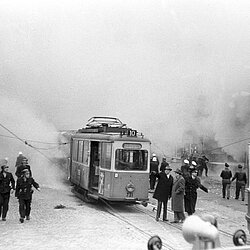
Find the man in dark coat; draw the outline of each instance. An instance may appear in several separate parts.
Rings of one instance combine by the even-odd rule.
[[[165,166],[165,168],[162,167],[160,173],[156,175],[158,179],[158,182],[154,193],[153,198],[157,199],[158,203],[157,208],[156,221],[159,221],[160,216],[161,212],[162,205],[163,203],[163,221],[168,221],[167,218],[167,203],[168,201],[171,197],[172,188],[173,184],[173,178],[170,174],[171,169],[172,170],[169,166]]]
[[[230,190],[232,174],[231,169],[230,171],[229,166],[226,162],[225,165],[225,169],[221,172],[220,176],[222,179],[222,194],[224,199],[227,194],[227,199],[231,198],[230,197]]]
[[[233,178],[232,179],[232,183],[236,178],[236,188],[235,199],[238,199],[239,197],[240,191],[241,193],[242,201],[244,201],[245,195],[245,187],[247,183],[247,178],[246,173],[241,170],[243,169],[242,165],[239,164],[238,167],[238,172],[237,170]]]
[[[156,174],[158,174],[159,170],[158,171],[159,161],[155,154],[152,154],[152,158],[150,162],[150,177],[149,175],[150,183],[150,190],[154,190],[155,185],[156,181]]]
[[[174,171],[176,175],[175,178],[173,185],[172,192],[172,199],[171,206],[172,210],[174,213],[174,221],[170,222],[173,223],[181,223],[185,220],[184,209],[184,202],[185,184],[185,180],[182,175],[182,171],[179,169],[177,169]]]
[[[181,166],[181,170],[184,178],[188,177],[189,175],[190,177],[189,169],[190,165],[189,167],[189,161],[186,159],[184,159],[184,165]]]
[[[39,185],[30,175],[29,170],[25,169],[24,169],[22,173],[21,177],[18,178],[16,188],[15,196],[18,198],[19,204],[20,222],[23,223],[24,221],[25,216],[26,216],[26,220],[29,220],[30,218],[31,206],[32,196],[33,192],[32,187],[35,187],[39,192],[40,190]]]
[[[204,192],[208,192],[207,188],[202,185],[200,181],[199,177],[197,177],[198,171],[197,169],[193,169],[191,172],[191,176],[187,178],[186,177],[185,190],[185,194],[184,199],[185,211],[189,214],[187,215],[192,215],[195,211],[196,204],[197,200],[197,189],[199,188],[203,190]]]
[[[21,177],[23,170],[27,169],[28,170],[29,170],[31,177],[32,175],[31,169],[29,164],[28,166],[28,160],[27,158],[23,158],[22,161],[21,165],[17,166],[15,174],[17,177],[17,178]]]
[[[9,206],[10,192],[15,189],[15,181],[12,174],[8,172],[8,168],[10,168],[6,165],[2,165],[1,167],[0,178],[0,218],[2,214],[2,220],[5,221],[6,221],[6,217],[8,210]]]

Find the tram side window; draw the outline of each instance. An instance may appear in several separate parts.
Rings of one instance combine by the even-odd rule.
[[[73,161],[77,161],[78,149],[78,141],[77,140],[73,140],[72,155]]]
[[[145,150],[131,150],[117,149],[116,152],[115,169],[120,170],[139,171],[143,171],[147,170],[147,166],[148,152]]]
[[[83,162],[83,141],[79,141],[78,144],[78,162]]]
[[[84,164],[88,164],[88,159],[89,145],[89,141],[84,141],[83,157],[83,162]]]
[[[110,143],[102,143],[101,158],[101,168],[107,169],[111,169],[111,158],[112,148],[112,144]]]

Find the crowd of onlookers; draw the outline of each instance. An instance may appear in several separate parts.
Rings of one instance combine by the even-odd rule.
[[[159,220],[163,206],[163,221],[168,221],[167,214],[167,205],[169,200],[171,199],[171,209],[174,213],[174,220],[170,223],[182,223],[185,219],[185,211],[188,216],[195,213],[197,198],[197,191],[199,188],[208,194],[208,189],[201,182],[200,178],[205,170],[205,176],[208,176],[208,169],[207,164],[209,160],[205,155],[203,155],[195,159],[193,157],[184,159],[181,167],[174,170],[174,178],[171,173],[172,169],[164,157],[163,156],[161,164],[156,154],[153,154],[150,163],[150,169],[149,182],[150,188],[149,192],[153,193],[153,198],[157,199],[157,204],[156,221],[160,221]],[[230,185],[232,181],[236,180],[236,188],[235,199],[239,199],[239,195],[241,191],[242,202],[245,198],[245,188],[247,181],[246,173],[241,169],[243,169],[242,165],[238,165],[238,169],[233,176],[228,163],[225,163],[225,169],[221,172],[220,176],[222,179],[222,194],[223,198],[230,199]]]

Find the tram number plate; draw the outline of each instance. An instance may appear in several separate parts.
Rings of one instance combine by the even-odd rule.
[[[138,136],[137,135],[137,131],[135,130],[129,129],[127,133],[127,136],[134,137]]]

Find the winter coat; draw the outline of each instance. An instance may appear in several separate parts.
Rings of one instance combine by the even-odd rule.
[[[204,192],[208,192],[207,188],[202,185],[200,181],[199,177],[195,177],[194,180],[191,176],[186,179],[185,188],[185,211],[190,214],[193,214],[195,211],[196,204],[197,198],[197,189],[199,188],[203,190]]]
[[[230,184],[231,183],[230,179],[232,178],[232,174],[231,170],[227,169],[224,169],[224,171],[223,169],[220,175],[220,176],[222,179],[222,183]]]
[[[6,175],[6,177],[4,177],[3,172],[0,172],[0,193],[6,193],[10,192],[11,189],[15,190],[15,181],[12,174],[7,172]]]
[[[170,174],[168,179],[167,174],[166,176],[165,172],[160,172],[160,173],[156,175],[158,179],[158,181],[153,197],[154,198],[160,201],[164,201],[162,202],[169,201],[167,200],[171,197],[173,182],[173,178]]]
[[[22,177],[18,178],[16,188],[15,196],[19,199],[30,199],[32,198],[32,194],[33,192],[32,187],[39,188],[39,184],[31,177],[27,178]]]
[[[177,212],[184,212],[184,200],[185,184],[185,180],[181,175],[180,178],[175,180],[174,181],[172,191],[172,198],[171,207],[172,211]]]
[[[157,173],[160,171],[158,170],[159,162],[157,158],[156,161],[153,161],[151,158],[150,165],[150,173],[153,172]]]
[[[247,181],[247,177],[245,172],[236,172],[233,178],[232,179],[232,183],[236,178],[236,182],[238,182],[243,185],[246,185]]]
[[[22,173],[22,172],[24,169],[28,169],[30,173],[30,176],[32,176],[32,174],[31,169],[29,165],[21,165],[17,166],[17,168],[15,174],[18,178],[21,177]]]

